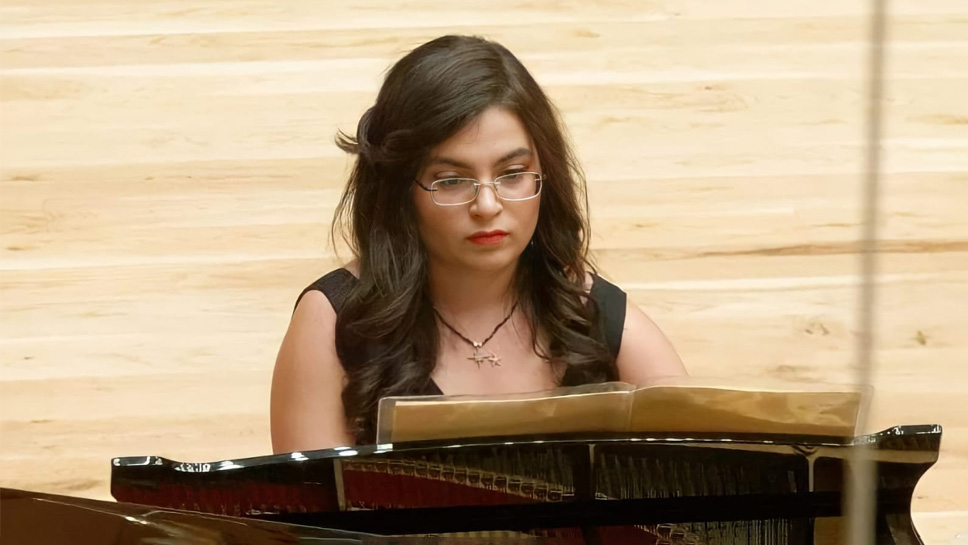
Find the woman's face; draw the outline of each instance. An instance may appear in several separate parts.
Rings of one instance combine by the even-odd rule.
[[[418,228],[432,264],[445,267],[481,271],[495,271],[513,266],[531,240],[537,224],[541,196],[522,201],[504,201],[497,196],[492,186],[481,186],[476,199],[471,203],[454,206],[441,206],[435,203],[430,192],[414,187],[414,196],[418,219]],[[489,183],[496,177],[517,172],[541,172],[537,152],[530,137],[518,116],[504,108],[491,107],[457,133],[432,150],[424,167],[418,176],[419,183],[428,189],[434,181],[449,178],[472,178]]]

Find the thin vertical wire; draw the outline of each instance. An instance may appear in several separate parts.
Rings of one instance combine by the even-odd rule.
[[[857,339],[855,384],[863,388],[869,388],[873,381],[876,320],[876,279],[878,267],[877,251],[880,195],[881,161],[881,140],[883,128],[882,109],[884,78],[887,0],[871,0],[871,18],[869,24],[869,42],[867,83],[868,87],[865,133],[864,175],[862,189],[863,222],[860,248],[861,278],[858,311],[859,330]],[[857,445],[852,451],[849,461],[851,470],[847,473],[845,509],[847,516],[849,545],[866,545],[874,543],[876,496],[875,468],[869,456],[870,450],[867,445]],[[867,424],[867,414],[860,414],[857,429],[865,433]]]

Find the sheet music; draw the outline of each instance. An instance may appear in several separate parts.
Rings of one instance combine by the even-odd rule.
[[[759,384],[735,384],[730,381],[685,377],[640,388],[624,383],[609,383],[506,396],[424,396],[387,398],[381,401],[378,422],[377,442],[381,444],[423,440],[558,434],[565,433],[645,432],[666,433],[783,434],[838,438],[850,438],[856,434],[859,415],[865,410],[872,393],[870,389],[847,386],[821,386],[770,381]]]

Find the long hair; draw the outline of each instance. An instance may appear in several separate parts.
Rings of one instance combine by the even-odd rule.
[[[419,46],[396,63],[388,72],[375,104],[361,116],[355,138],[341,133],[336,137],[340,149],[358,156],[334,217],[331,235],[334,241],[339,231],[359,260],[360,278],[337,317],[336,348],[347,375],[342,397],[349,428],[360,443],[374,441],[378,400],[387,396],[420,394],[429,386],[437,358],[439,335],[428,290],[427,257],[418,232],[411,185],[431,150],[494,105],[508,109],[520,118],[536,146],[544,177],[534,242],[521,255],[513,288],[530,319],[533,349],[545,360],[563,370],[561,386],[616,380],[614,361],[603,340],[597,308],[586,296],[586,273],[594,271],[588,258],[589,230],[584,176],[566,140],[556,109],[520,61],[502,45],[477,37],[445,36]]]

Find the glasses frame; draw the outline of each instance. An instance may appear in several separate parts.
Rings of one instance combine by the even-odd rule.
[[[436,180],[428,188],[416,178],[414,181],[420,188],[430,193],[434,203],[439,206],[460,206],[472,203],[477,199],[480,193],[481,186],[490,186],[498,198],[503,201],[514,202],[520,202],[530,200],[540,196],[545,178],[541,173],[530,171],[522,171],[495,177],[491,182],[483,182],[475,178],[455,177]],[[534,195],[523,198],[514,199],[501,196],[498,190],[502,178],[521,175],[522,174],[532,174],[536,176],[537,190]],[[471,199],[460,203],[442,203],[436,200],[437,184],[454,180],[469,181],[474,182],[474,194]]]

